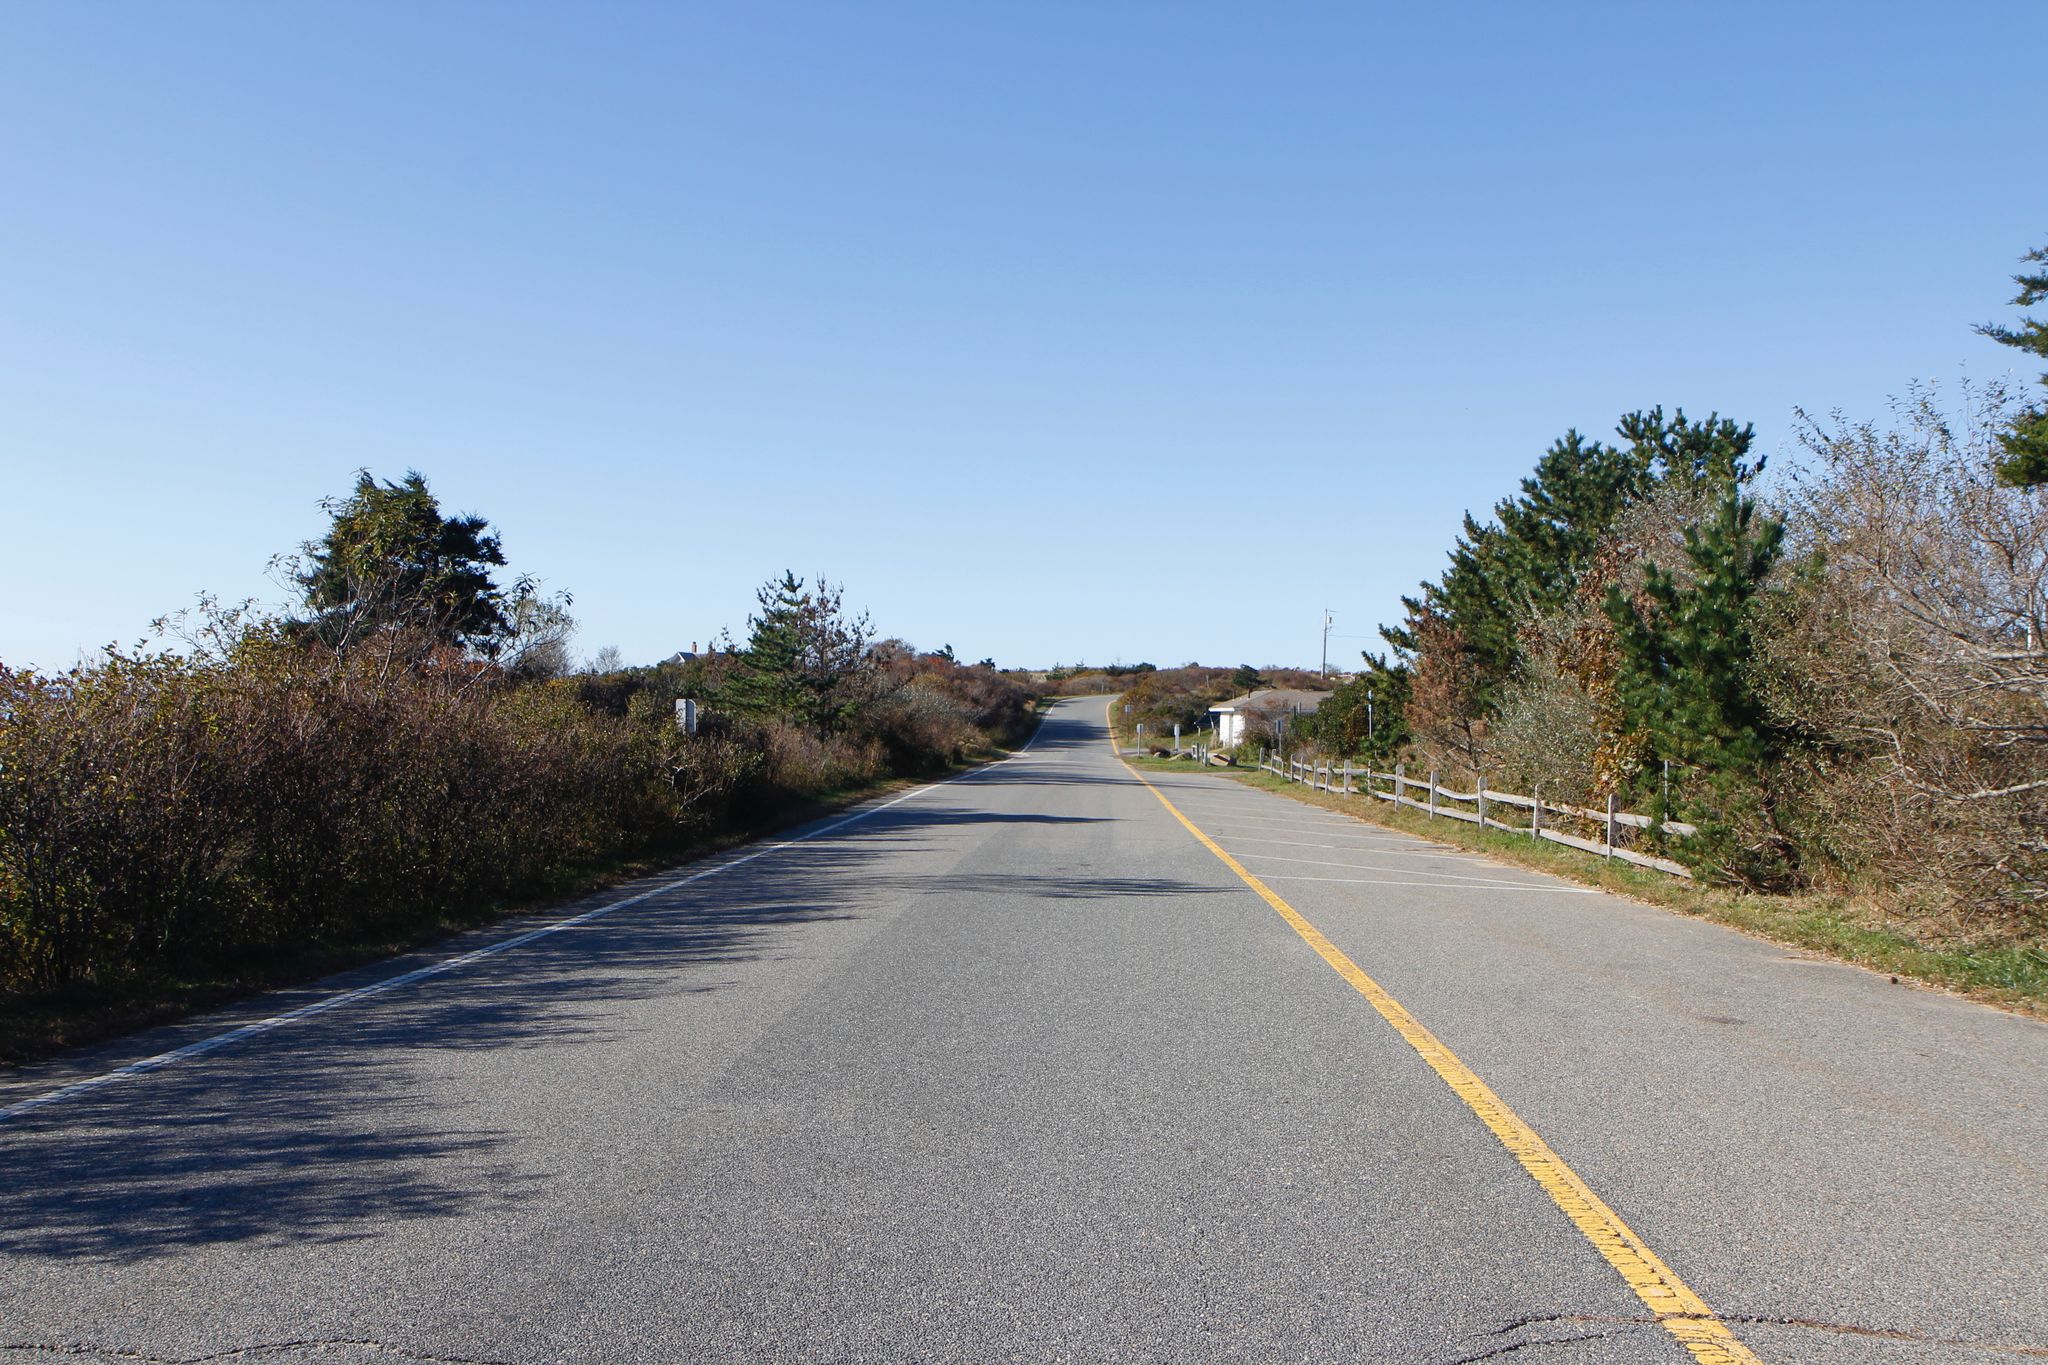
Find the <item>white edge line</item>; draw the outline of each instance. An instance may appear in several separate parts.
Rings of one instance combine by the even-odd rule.
[[[805,834],[727,860],[712,867],[667,881],[632,896],[528,930],[470,951],[199,1040],[193,1043],[0,1107],[0,1124],[30,1112],[218,1050],[232,1044],[461,968],[563,930],[574,928],[656,896],[721,874],[739,866],[830,833],[943,786],[985,772],[1012,756],[916,789],[844,817]]]
[[[1549,892],[1556,894],[1598,895],[1603,893],[1593,888],[1559,887],[1508,883],[1481,886],[1386,879],[1346,879],[1283,874],[1261,876],[1264,881],[1296,881],[1361,885],[1391,885],[1477,892],[1500,891]]]
[[[1471,861],[1485,861],[1476,855],[1459,852],[1440,852],[1430,847],[1427,841],[1412,839],[1379,839],[1368,836],[1356,836],[1334,832],[1329,833],[1296,827],[1248,825],[1240,822],[1217,822],[1212,828],[1234,831],[1234,837],[1249,837],[1282,833],[1300,834],[1345,840],[1352,844],[1379,847],[1420,848],[1413,856],[1456,857]],[[1330,845],[1315,845],[1322,847],[1335,847]]]
[[[1276,819],[1271,817],[1251,815],[1219,808],[1195,808],[1192,813],[1244,823],[1251,823],[1296,829],[1322,827],[1334,830],[1370,830],[1374,827],[1353,819],[1308,821]],[[1379,837],[1414,837],[1388,833]]]
[[[1280,855],[1247,852],[1235,855],[1243,859],[1278,861],[1291,864],[1381,872],[1406,872],[1413,876],[1431,876],[1451,879],[1439,883],[1447,887],[1470,887],[1505,886],[1526,889],[1545,889],[1541,883],[1503,878],[1485,878],[1446,872],[1442,873],[1424,870],[1296,858]]]
[[[1256,842],[1329,851],[1341,851],[1415,858],[1426,858],[1455,861],[1468,865],[1477,864],[1498,866],[1489,860],[1473,855],[1417,851],[1412,853],[1377,849],[1280,839],[1240,833],[1228,835],[1235,842]]]
[[[1326,833],[1331,837],[1341,837],[1372,841],[1415,844],[1429,841],[1397,831],[1380,831],[1360,821],[1317,823],[1290,821],[1275,821],[1211,812],[1211,819],[1219,824],[1245,828],[1277,829],[1303,833]]]

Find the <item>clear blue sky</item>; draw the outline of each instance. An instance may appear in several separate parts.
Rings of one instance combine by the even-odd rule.
[[[574,593],[584,652],[609,644],[644,662],[743,623],[754,586],[785,568],[837,578],[886,632],[1012,665],[1104,660],[1314,662],[1325,605],[1345,658],[1442,559],[1461,514],[1505,495],[1555,436],[1655,403],[1753,420],[1772,451],[1788,445],[1793,405],[1873,415],[1914,377],[2003,374],[2027,359],[1970,334],[1969,324],[2003,316],[2019,254],[2048,240],[2038,92],[2048,5],[2011,4],[989,4],[16,3],[0,22],[0,661],[58,667],[206,591],[277,598],[264,564],[322,529],[318,503],[364,466],[388,478],[419,467],[449,507],[490,517],[518,569]]]

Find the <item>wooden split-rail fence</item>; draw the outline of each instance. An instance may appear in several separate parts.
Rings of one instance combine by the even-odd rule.
[[[1368,796],[1427,813],[1432,818],[1447,818],[1546,840],[1690,879],[1692,873],[1679,862],[1619,845],[1622,830],[1655,830],[1666,836],[1687,837],[1697,834],[1694,825],[1618,810],[1611,795],[1604,810],[1544,801],[1539,793],[1529,796],[1493,790],[1480,783],[1471,791],[1460,791],[1440,785],[1433,770],[1425,781],[1407,776],[1404,765],[1396,765],[1391,773],[1354,765],[1350,759],[1341,764],[1272,757],[1260,761],[1261,770],[1335,794]],[[1601,838],[1586,838],[1558,826],[1566,821],[1600,829]],[[1527,811],[1527,823],[1500,818],[1502,810]]]

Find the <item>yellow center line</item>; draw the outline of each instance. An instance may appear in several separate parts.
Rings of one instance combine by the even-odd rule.
[[[1763,1365],[1718,1316],[1520,1116],[1495,1094],[1478,1075],[1316,927],[1196,825],[1141,771],[1124,762],[1116,746],[1112,719],[1109,742],[1116,757],[1192,835],[1252,889],[1386,1020],[1479,1118],[1612,1267],[1673,1338],[1703,1365]]]

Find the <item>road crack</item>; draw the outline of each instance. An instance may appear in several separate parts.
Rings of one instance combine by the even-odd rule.
[[[1616,1315],[1565,1313],[1532,1315],[1509,1322],[1487,1334],[1493,1337],[1550,1324],[1659,1325],[1668,1322],[1717,1320],[1727,1325],[1782,1327],[1850,1337],[1971,1350],[2031,1359],[2048,1359],[2048,1345],[1993,1342],[1922,1334],[1900,1329],[1838,1323],[1812,1318],[1720,1312],[1710,1315],[1676,1313],[1652,1315]],[[1539,1341],[1513,1344],[1501,1350],[1443,1363],[1447,1365],[1465,1365],[1513,1350],[1562,1342]]]

